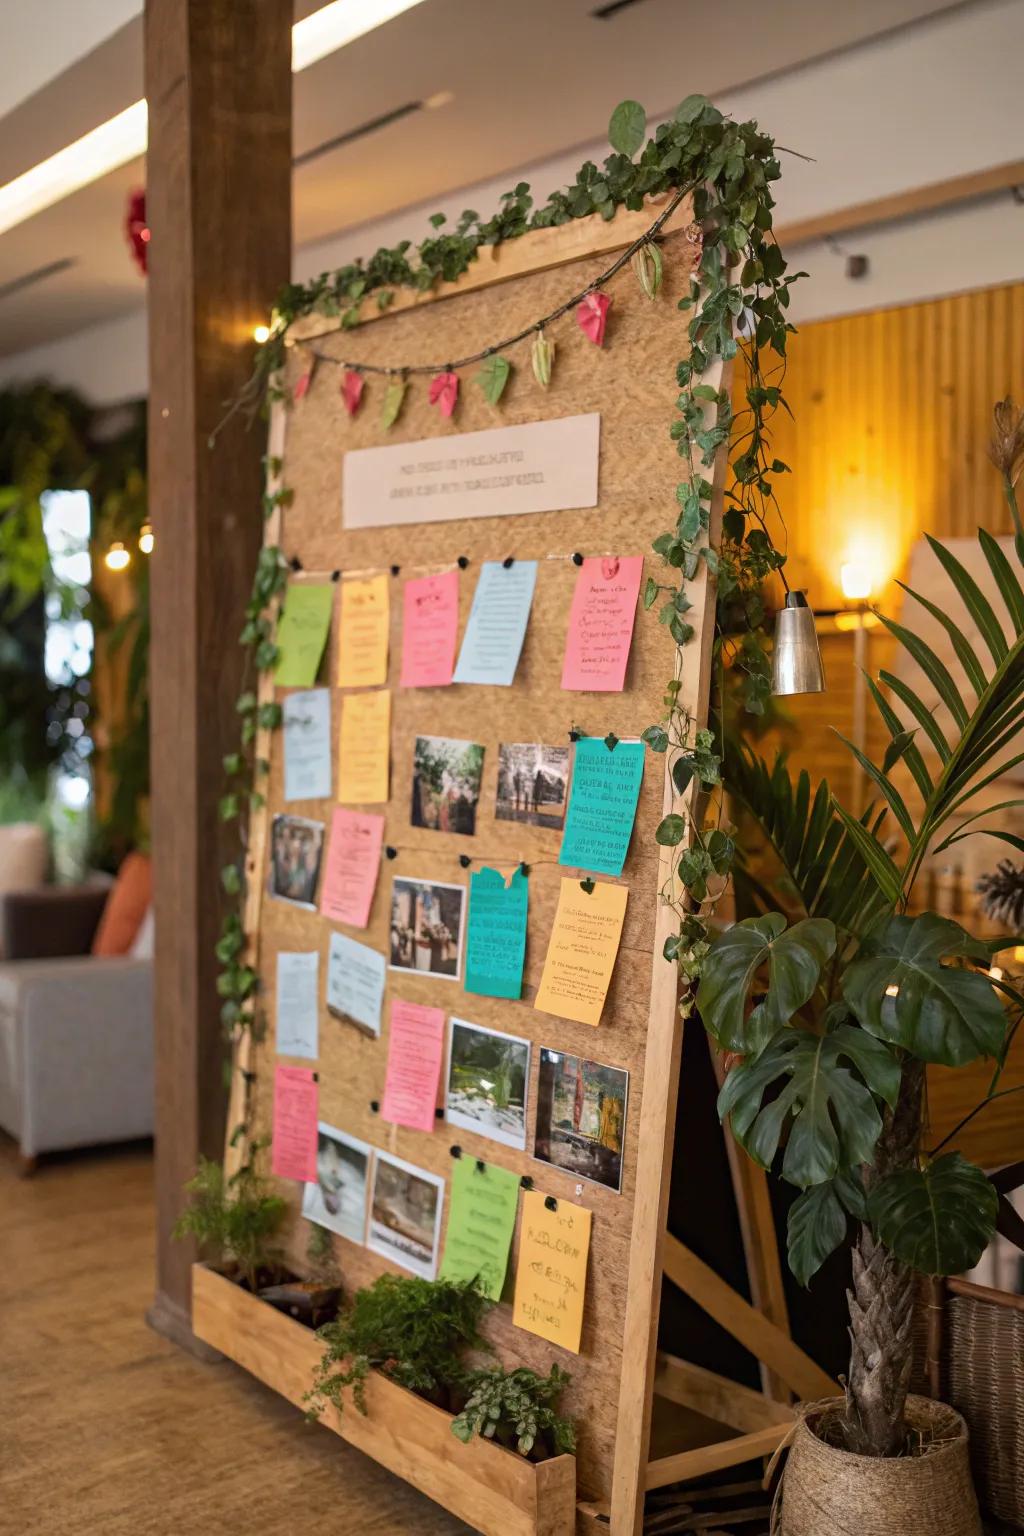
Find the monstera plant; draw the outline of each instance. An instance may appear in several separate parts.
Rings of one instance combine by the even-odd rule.
[[[803,1284],[845,1239],[850,1217],[859,1224],[849,1302],[852,1350],[842,1431],[846,1450],[877,1456],[898,1454],[905,1442],[904,1410],[910,1372],[915,1276],[958,1273],[975,1265],[995,1231],[998,1197],[982,1170],[945,1144],[924,1149],[926,1069],[931,1063],[956,1068],[986,1057],[993,1065],[988,1098],[994,1097],[1024,996],[992,966],[992,954],[1015,938],[984,942],[948,916],[910,909],[923,862],[979,830],[1024,849],[1014,832],[984,825],[986,816],[1024,801],[976,810],[977,796],[1024,756],[1015,744],[1024,720],[1024,587],[999,542],[983,531],[978,537],[998,601],[991,603],[966,568],[935,540],[929,540],[967,614],[905,589],[943,628],[968,682],[965,696],[939,654],[909,628],[883,617],[882,622],[931,685],[945,709],[938,713],[895,671],[868,682],[890,738],[880,766],[850,745],[877,793],[873,806],[858,818],[838,803],[824,782],[813,796],[806,772],[793,782],[781,757],[770,767],[742,745],[726,761],[729,790],[763,834],[782,870],[772,889],[786,891],[787,914],[753,878],[745,886],[757,912],[720,934],[706,960],[696,1004],[707,1030],[731,1063],[720,1097],[719,1111],[751,1158],[800,1189],[787,1222],[789,1266]]]

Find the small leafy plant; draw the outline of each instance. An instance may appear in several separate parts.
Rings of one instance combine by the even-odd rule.
[[[398,1277],[386,1274],[355,1294],[350,1309],[317,1332],[325,1346],[308,1398],[310,1415],[317,1419],[328,1403],[341,1412],[345,1390],[351,1388],[353,1400],[360,1412],[366,1413],[365,1384],[371,1369],[376,1369],[399,1385],[437,1402],[468,1380],[462,1357],[465,1350],[488,1348],[478,1330],[489,1303],[474,1282],[429,1281],[418,1277]]]
[[[542,1377],[526,1367],[506,1372],[500,1367],[474,1371],[467,1380],[470,1394],[465,1406],[452,1422],[452,1432],[465,1444],[476,1434],[495,1441],[528,1457],[538,1449],[542,1455],[573,1454],[576,1447],[574,1422],[558,1413],[555,1404],[571,1378],[555,1364],[548,1376]]]
[[[314,1222],[310,1222],[306,1251],[307,1268],[309,1280],[326,1288],[335,1287],[341,1285],[341,1274],[337,1263],[330,1232],[325,1228]]]
[[[213,1161],[201,1157],[196,1174],[184,1187],[192,1199],[172,1231],[177,1240],[191,1235],[219,1263],[236,1265],[246,1286],[254,1293],[258,1290],[260,1271],[277,1266],[280,1258],[274,1240],[279,1233],[287,1211],[286,1200],[270,1193],[265,1181],[247,1164],[231,1179],[226,1179],[222,1167]]]

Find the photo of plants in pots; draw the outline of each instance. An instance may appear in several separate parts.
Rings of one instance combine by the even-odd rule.
[[[978,531],[986,591],[945,545],[928,540],[950,586],[942,604],[907,588],[902,623],[877,615],[904,656],[868,684],[889,740],[880,764],[850,745],[871,785],[873,803],[860,815],[841,805],[824,781],[812,796],[809,775],[792,776],[781,754],[771,766],[744,743],[727,744],[724,778],[739,815],[756,826],[774,867],[768,879],[739,876],[739,889],[753,911],[713,939],[696,994],[696,1009],[728,1069],[719,1099],[719,1114],[754,1161],[800,1190],[788,1218],[788,1261],[804,1285],[857,1224],[848,1294],[850,1350],[844,1397],[810,1407],[812,1438],[841,1454],[829,1477],[842,1480],[853,1464],[939,1465],[938,1442],[959,1441],[962,1472],[944,1487],[943,1532],[977,1531],[962,1422],[946,1408],[908,1397],[918,1277],[956,1275],[974,1267],[996,1232],[998,1197],[985,1172],[956,1150],[956,1130],[936,1144],[928,1136],[926,1070],[991,1063],[988,1091],[973,1115],[1002,1094],[1001,1074],[1024,1007],[1024,993],[993,962],[993,954],[1021,941],[1017,933],[984,939],[955,918],[919,908],[918,889],[925,863],[982,832],[1024,851],[1024,840],[999,821],[1024,799],[993,799],[992,786],[1024,761],[1024,543],[1014,487],[1024,464],[1024,414],[1002,403],[990,455],[1002,478],[1017,534],[1012,547]],[[792,1451],[783,1504],[784,1532],[855,1528],[805,1520]],[[968,684],[963,691],[937,650],[914,631],[914,614],[925,610],[940,628]],[[857,1529],[923,1531],[921,1511],[940,1509],[917,1489],[918,1514],[910,1524],[857,1524]],[[825,1474],[818,1466],[815,1501],[829,1500]]]

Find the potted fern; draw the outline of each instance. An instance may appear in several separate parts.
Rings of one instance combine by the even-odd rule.
[[[1024,585],[999,542],[982,530],[978,539],[999,603],[991,603],[963,565],[938,541],[929,541],[965,611],[903,589],[942,625],[969,685],[965,697],[939,654],[908,627],[878,615],[942,702],[938,711],[893,670],[868,683],[890,740],[881,766],[848,743],[874,788],[875,803],[859,817],[838,803],[824,782],[813,796],[806,772],[794,783],[781,757],[771,768],[746,747],[731,747],[726,762],[728,791],[759,827],[780,867],[771,889],[789,893],[788,913],[756,879],[745,882],[756,912],[719,935],[706,959],[695,1003],[708,1033],[731,1064],[719,1100],[720,1114],[751,1158],[801,1190],[788,1217],[788,1260],[796,1277],[805,1284],[857,1223],[849,1301],[851,1351],[845,1398],[813,1406],[797,1431],[786,1472],[782,1531],[792,1536],[842,1529],[932,1533],[941,1507],[943,1536],[972,1536],[981,1529],[967,1470],[965,1429],[952,1410],[908,1397],[917,1277],[956,1274],[975,1265],[995,1232],[997,1196],[985,1173],[947,1143],[926,1144],[925,1072],[933,1064],[957,1069],[985,1057],[993,1066],[986,1102],[995,1097],[1024,995],[992,965],[992,954],[1016,939],[982,940],[949,916],[912,909],[924,862],[980,830],[1024,848],[1017,834],[986,825],[978,796],[1024,756],[1015,745],[1024,709]]]

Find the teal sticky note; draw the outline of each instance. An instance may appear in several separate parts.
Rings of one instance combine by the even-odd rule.
[[[538,565],[537,560],[516,560],[507,566],[502,562],[485,562],[482,566],[453,680],[458,683],[511,686],[514,680],[534,594]]]
[[[315,682],[327,637],[333,604],[334,585],[293,582],[288,585],[277,628],[276,641],[279,652],[275,673],[275,682],[278,686],[310,688]]]
[[[504,877],[497,869],[485,867],[470,876],[470,889],[465,990],[478,995],[514,999],[520,999],[525,951],[528,903],[528,879],[521,869],[517,869],[507,886]]]
[[[615,876],[621,875],[633,827],[643,773],[645,749],[643,743],[619,741],[611,749],[603,738],[583,737],[575,745],[571,788],[559,864]]]

